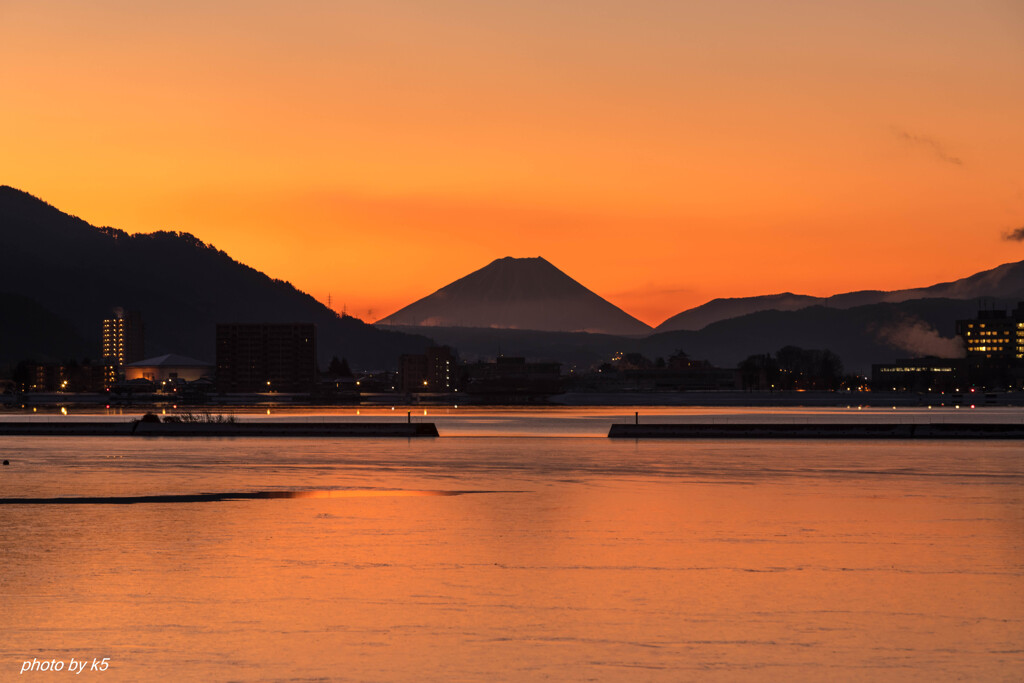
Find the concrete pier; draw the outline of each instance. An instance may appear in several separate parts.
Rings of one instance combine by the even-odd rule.
[[[171,437],[403,437],[438,437],[436,425],[430,422],[407,423],[363,422],[326,422],[310,423],[288,422],[185,423],[129,422],[79,422],[61,421],[43,422],[28,421],[24,422],[0,422],[0,436],[118,436]]]
[[[696,423],[658,424],[613,424],[608,434],[609,438],[656,439],[1024,439],[1024,424],[986,423],[893,423],[889,422],[855,423],[728,423],[718,424]]]

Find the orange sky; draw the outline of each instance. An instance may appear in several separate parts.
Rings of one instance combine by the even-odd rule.
[[[1024,7],[1019,1],[809,2],[530,1],[198,2],[0,0],[0,179],[94,223],[132,231],[186,230],[241,260],[366,320],[376,320],[501,256],[543,256],[583,284],[650,324],[715,297],[790,291],[821,295],[863,288],[895,289],[949,280],[1024,257],[1024,244],[1002,236],[1024,225]]]

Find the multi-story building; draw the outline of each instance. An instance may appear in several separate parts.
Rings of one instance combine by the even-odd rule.
[[[65,387],[66,379],[66,369],[64,365],[59,363],[32,363],[29,367],[31,382],[29,390],[40,391],[59,391]]]
[[[426,391],[429,384],[427,377],[427,359],[426,354],[401,354],[399,361],[399,372],[398,385],[401,391],[406,393]]]
[[[456,388],[457,382],[457,358],[451,347],[447,346],[430,347],[426,352],[428,391],[449,392]]]
[[[316,328],[312,323],[271,324],[265,323],[217,324],[216,333],[216,385],[219,393],[290,392],[309,392],[313,390],[317,379]]]
[[[1016,386],[1024,373],[1024,302],[1020,302],[1015,310],[991,309],[980,310],[976,318],[957,321],[956,328],[965,345],[972,383],[985,386]]]
[[[113,317],[103,320],[102,327],[102,358],[115,367],[118,372],[122,372],[125,365],[145,358],[144,339],[144,327],[140,313],[135,311],[125,313],[122,309],[115,309]]]
[[[1012,313],[999,309],[981,310],[976,318],[957,321],[957,332],[964,340],[968,358],[979,358],[1012,361],[1024,361],[1024,301]]]
[[[102,390],[106,384],[107,371],[111,368],[102,364],[80,363],[73,360],[68,363],[38,363],[31,361],[20,362],[14,371],[16,389],[33,392],[97,392]]]
[[[457,388],[458,380],[457,372],[458,366],[457,356],[451,347],[445,346],[429,347],[424,354],[403,354],[400,359],[399,385],[402,392],[451,392]]]

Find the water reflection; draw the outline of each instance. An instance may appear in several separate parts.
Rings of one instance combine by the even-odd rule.
[[[455,438],[418,441],[302,439],[156,440],[142,444],[128,440],[30,437],[5,439],[0,497],[22,500],[0,508],[0,673],[28,658],[112,657],[103,681],[132,680],[576,680],[629,681],[860,680],[1018,680],[1024,662],[1024,461],[1019,444],[998,442],[625,442],[580,438]],[[66,505],[69,497],[167,502],[184,492],[204,492],[231,504]],[[28,496],[53,500],[52,504],[24,505]]]
[[[127,496],[94,496],[31,498],[0,498],[0,505],[30,505],[111,504],[118,505],[148,503],[187,503],[269,499],[347,498],[383,497],[456,496],[477,493],[495,493],[499,491],[463,490],[417,490],[355,489],[335,490],[316,490],[284,491],[279,490],[265,491],[223,492]]]

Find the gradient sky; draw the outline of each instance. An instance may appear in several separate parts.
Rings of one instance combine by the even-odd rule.
[[[90,222],[137,232],[186,230],[246,263],[371,322],[502,256],[543,256],[583,284],[651,325],[713,297],[789,292],[823,295],[858,289],[894,289],[943,282],[1024,257],[1024,243],[1003,237],[1024,225],[1024,4],[1018,0],[804,2],[792,1],[540,1],[196,2],[0,0],[0,182],[22,189]]]

